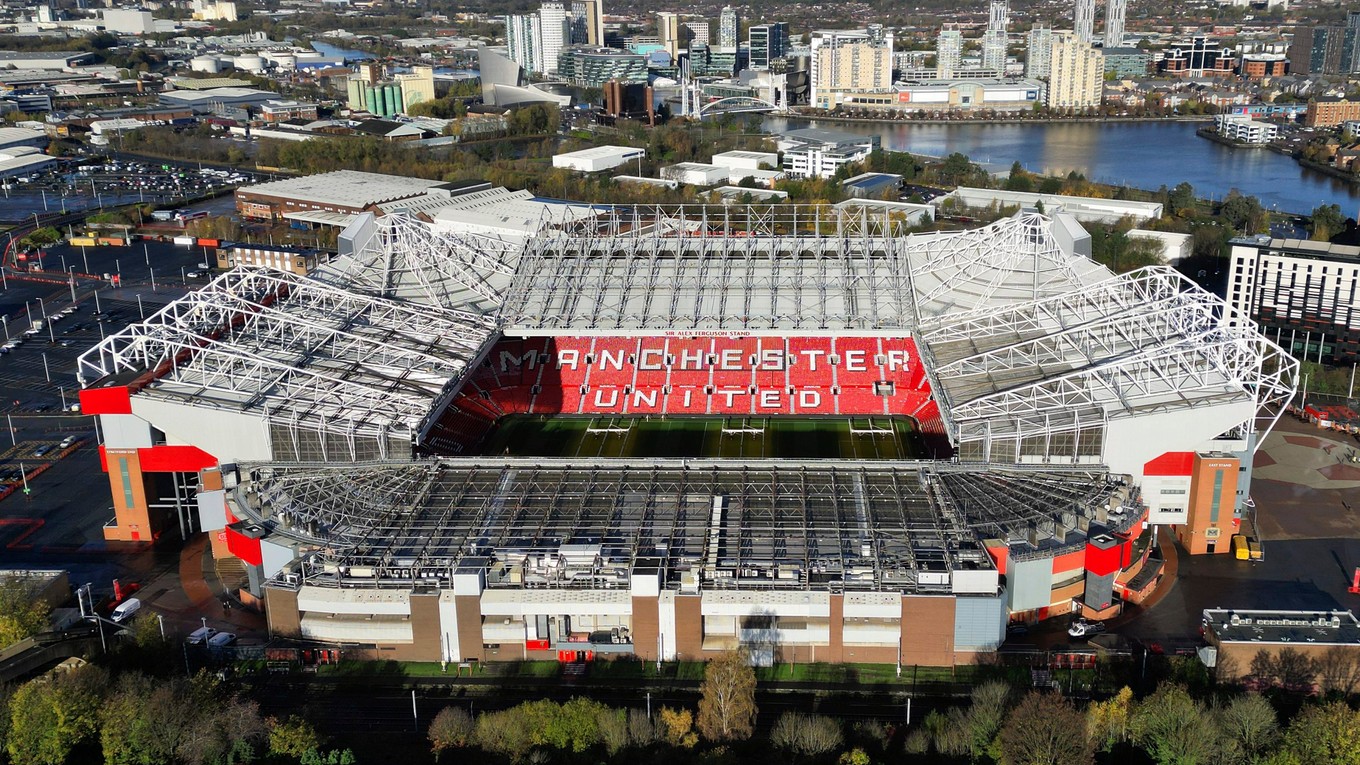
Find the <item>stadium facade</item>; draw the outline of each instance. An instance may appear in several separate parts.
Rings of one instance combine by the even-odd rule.
[[[1089,259],[1089,237],[1068,214],[1026,211],[973,231],[905,235],[893,217],[808,207],[573,208],[526,237],[484,235],[414,214],[360,215],[341,237],[341,257],[308,276],[241,266],[81,356],[84,410],[99,416],[115,509],[109,539],[150,539],[169,523],[212,533],[215,552],[241,557],[275,634],[387,658],[453,661],[622,655],[689,660],[743,645],[763,660],[956,664],[999,646],[1008,622],[1079,610],[1099,618],[1150,592],[1159,577],[1151,527],[1170,524],[1192,552],[1223,552],[1249,507],[1250,454],[1293,393],[1296,363],[1222,302],[1166,267],[1115,275]],[[719,442],[775,439],[777,423],[797,418],[844,422],[846,439],[870,444],[910,417],[923,440],[915,459],[733,457],[729,452],[638,458],[625,448],[640,426],[709,418]],[[593,451],[545,457],[486,452],[488,438],[510,419],[550,422],[581,417]]]

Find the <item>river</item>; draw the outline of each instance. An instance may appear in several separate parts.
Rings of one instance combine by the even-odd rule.
[[[916,124],[820,122],[768,117],[763,124],[772,133],[810,125],[845,132],[881,135],[883,148],[940,157],[957,151],[1002,171],[1018,160],[1029,171],[1057,175],[1075,170],[1094,181],[1152,190],[1189,181],[1199,196],[1221,199],[1232,189],[1258,197],[1267,208],[1306,214],[1322,203],[1337,203],[1346,215],[1355,217],[1360,200],[1360,188],[1303,168],[1291,158],[1268,150],[1236,150],[1195,136],[1195,130],[1203,123],[1153,122],[984,124]]]

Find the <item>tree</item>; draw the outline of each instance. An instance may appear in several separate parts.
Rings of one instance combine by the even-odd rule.
[[[1310,238],[1317,241],[1328,241],[1343,231],[1345,227],[1345,218],[1337,204],[1317,206],[1312,212],[1310,223]]]
[[[839,748],[844,744],[840,721],[820,715],[811,715],[794,712],[785,712],[777,721],[771,733],[770,740],[776,746],[796,754],[813,757],[819,756]]]
[[[1084,716],[1074,705],[1056,693],[1031,691],[1010,714],[1000,732],[1000,746],[1006,765],[1081,765],[1092,762],[1093,752],[1092,743],[1086,734]]]
[[[1336,701],[1321,705],[1305,706],[1289,725],[1281,750],[1271,762],[1292,765],[1360,765],[1360,715],[1343,702]]]
[[[1232,699],[1218,714],[1219,726],[1223,733],[1224,749],[1224,759],[1229,761],[1254,762],[1270,748],[1279,739],[1279,725],[1274,709],[1266,699],[1258,694],[1246,694]]]
[[[744,740],[751,736],[756,712],[755,699],[756,677],[744,651],[729,651],[710,661],[705,669],[697,720],[699,731],[710,741]]]
[[[1033,190],[1034,184],[1029,174],[1023,167],[1018,160],[1012,166],[1005,185],[1006,190],[1025,192],[1029,192]]]
[[[445,749],[460,748],[468,745],[475,729],[475,723],[469,714],[460,707],[449,706],[440,710],[429,726],[428,737],[431,743],[433,753],[438,757]]]
[[[659,727],[663,737],[670,745],[686,748],[692,748],[697,744],[698,736],[693,730],[693,714],[687,709],[674,710],[668,707],[662,707],[659,714],[660,723]]]
[[[1167,213],[1174,216],[1183,217],[1193,212],[1196,200],[1193,186],[1187,182],[1182,182],[1174,187],[1169,193],[1167,201]]]
[[[1220,216],[1236,231],[1247,234],[1257,233],[1264,228],[1267,221],[1265,211],[1256,197],[1252,196],[1245,196],[1234,190],[1229,193],[1220,207]]]
[[[1201,765],[1214,762],[1217,756],[1217,731],[1207,718],[1204,708],[1191,697],[1183,686],[1163,683],[1153,694],[1145,699],[1136,707],[1130,723],[1132,738],[1159,765]]]
[[[306,753],[317,750],[321,746],[320,736],[312,725],[304,719],[296,715],[292,715],[286,720],[281,722],[274,719],[269,720],[269,749],[271,754],[300,759]]]
[[[18,577],[6,577],[0,580],[0,648],[11,645],[27,638],[43,630],[47,624],[50,607],[45,600],[32,597],[31,589],[25,579]]]
[[[1087,712],[1087,733],[1098,750],[1106,753],[1127,740],[1133,692],[1129,687],[1125,686],[1113,697],[1104,701],[1091,702]]]
[[[11,720],[6,745],[11,761],[19,765],[63,765],[76,748],[93,739],[98,729],[98,715],[103,689],[108,679],[100,668],[86,667],[59,675],[46,682],[29,682],[19,688],[10,701]]]

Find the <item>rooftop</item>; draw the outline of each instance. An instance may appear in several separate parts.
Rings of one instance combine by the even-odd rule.
[[[1305,644],[1360,645],[1360,624],[1352,611],[1294,611],[1207,609],[1203,613],[1203,622],[1207,630],[1220,642],[1237,643],[1296,643]]]
[[[1037,469],[969,470],[933,463],[658,461],[639,466],[609,461],[587,465],[565,461],[471,458],[358,466],[243,464],[232,500],[236,512],[266,526],[276,537],[326,549],[303,574],[309,583],[342,586],[409,583],[413,567],[436,577],[465,565],[488,568],[488,586],[534,584],[546,588],[628,588],[634,570],[660,571],[663,587],[678,587],[689,576],[715,589],[807,590],[810,585],[861,591],[949,591],[951,572],[992,572],[990,591],[995,592],[994,568],[980,540],[1021,538],[1074,512],[1096,523],[1107,503],[1128,501],[1129,487],[1098,472]],[[358,566],[368,582],[353,577]]]
[[[361,209],[372,205],[418,196],[433,188],[444,185],[438,181],[348,170],[338,171],[270,182],[242,188],[237,191],[238,196],[266,196],[319,204]]]
[[[874,137],[852,133],[816,128],[804,128],[782,132],[780,137],[807,143],[837,144],[842,143],[865,143],[871,141]]]
[[[566,157],[584,159],[630,158],[645,153],[645,149],[630,147],[608,145],[592,147],[575,151],[558,154],[557,157]]]

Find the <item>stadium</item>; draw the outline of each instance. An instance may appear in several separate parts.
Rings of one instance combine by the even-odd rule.
[[[105,537],[146,541],[171,524],[211,533],[216,554],[240,557],[250,578],[242,596],[262,599],[273,635],[379,658],[450,661],[596,658],[695,659],[743,646],[758,660],[958,664],[999,647],[1009,623],[1074,612],[1104,619],[1157,587],[1154,527],[1171,526],[1189,552],[1221,552],[1250,514],[1250,456],[1293,393],[1297,363],[1223,303],[1167,267],[1116,275],[1090,260],[1090,237],[1067,213],[1025,211],[975,230],[910,235],[894,217],[800,206],[657,208],[565,206],[520,238],[398,209],[355,216],[341,236],[341,255],[309,276],[240,266],[81,356],[82,407],[98,415],[115,510]]]

